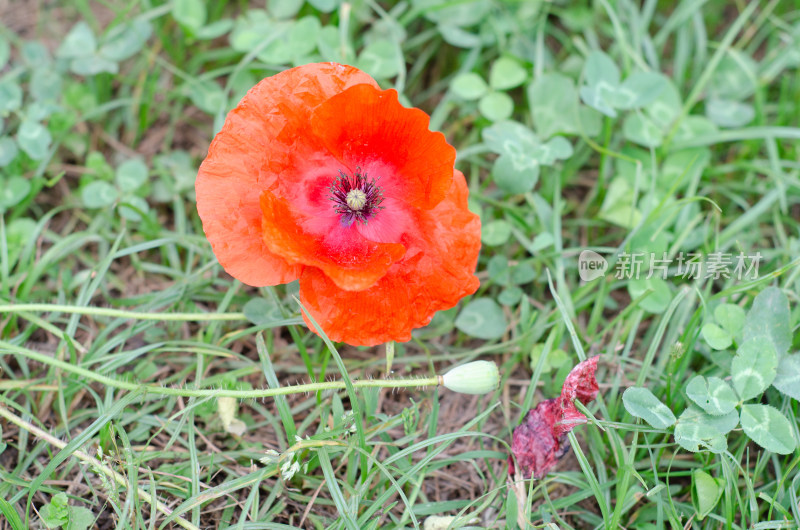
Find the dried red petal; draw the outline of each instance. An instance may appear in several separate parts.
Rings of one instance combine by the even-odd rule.
[[[573,402],[576,398],[586,405],[595,399],[599,389],[595,375],[599,355],[577,364],[566,378],[560,397],[541,402],[527,414],[523,422],[514,429],[512,437],[512,454],[509,458],[509,470],[513,474],[515,458],[520,469],[525,477],[543,478],[567,451],[566,434],[577,425],[587,421],[584,415],[578,411]]]
[[[586,404],[594,400],[599,390],[595,375],[599,356],[595,356],[576,365],[570,372],[565,380],[559,400],[560,413],[561,417],[559,422],[555,425],[554,434],[560,436],[570,431],[574,426],[585,423],[588,419],[574,406],[574,400],[578,399],[581,403]]]
[[[530,410],[521,424],[514,429],[512,440],[512,453],[520,467],[528,477],[543,478],[565,453],[567,448],[562,437],[555,437],[554,428],[560,409],[557,403],[558,399],[550,399],[539,403],[534,409]],[[509,456],[509,466],[513,471],[514,465],[513,458]]]

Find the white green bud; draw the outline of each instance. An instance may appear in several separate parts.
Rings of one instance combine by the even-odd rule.
[[[455,367],[439,378],[441,384],[452,391],[469,394],[485,394],[497,389],[499,382],[499,374],[497,366],[493,361],[474,361],[463,365]]]

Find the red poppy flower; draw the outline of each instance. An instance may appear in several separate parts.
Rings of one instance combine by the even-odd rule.
[[[300,300],[330,338],[356,345],[373,345],[392,340],[408,341],[412,329],[426,325],[436,311],[453,307],[461,297],[475,292],[479,283],[474,274],[480,243],[480,220],[467,209],[468,189],[463,175],[454,169],[455,151],[442,134],[428,130],[429,117],[422,111],[401,106],[395,90],[381,90],[372,78],[355,68],[332,62],[296,67],[260,81],[229,114],[211,145],[196,180],[197,207],[205,232],[220,263],[233,276],[252,286],[274,285],[300,279]]]

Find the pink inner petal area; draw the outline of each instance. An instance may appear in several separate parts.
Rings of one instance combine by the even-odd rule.
[[[428,324],[436,311],[451,308],[462,297],[475,291],[480,283],[474,275],[480,244],[480,220],[467,209],[467,188],[463,175],[455,170],[451,188],[447,197],[433,210],[406,210],[405,216],[395,223],[391,216],[381,217],[387,212],[379,212],[375,221],[358,227],[370,239],[386,238],[394,240],[398,235],[400,225],[407,222],[407,229],[399,235],[401,243],[408,249],[402,260],[394,264],[374,286],[359,292],[338,290],[324,272],[314,268],[304,269],[300,282],[300,296],[303,304],[332,340],[343,340],[354,345],[375,345],[391,340],[403,342],[411,339],[411,330]]]
[[[405,234],[410,232],[416,228],[413,214],[409,209],[408,205],[392,197],[384,197],[382,204],[383,210],[379,211],[369,220],[365,223],[357,223],[353,225],[361,236],[368,240],[381,243],[402,242]]]
[[[311,123],[314,133],[324,144],[332,155],[352,170],[359,167],[373,178],[379,177],[387,195],[403,201],[417,208],[431,209],[444,198],[450,188],[456,150],[446,142],[443,134],[429,131],[429,118],[422,110],[405,108],[399,103],[396,90],[381,91],[364,84],[347,89],[326,101],[314,110]]]
[[[279,200],[270,191],[264,191],[260,199],[263,217],[262,227],[265,241],[269,249],[285,258],[288,262],[319,268],[339,289],[359,291],[371,287],[386,274],[390,267],[404,256],[406,250],[403,245],[396,243],[384,243],[369,241],[358,232],[354,225],[344,226],[339,222],[339,217],[330,206],[323,212],[319,209],[290,208],[285,200]]]

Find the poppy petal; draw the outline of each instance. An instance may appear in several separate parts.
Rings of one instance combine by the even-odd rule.
[[[312,113],[312,129],[332,155],[353,171],[358,168],[375,178],[379,178],[386,195],[400,199],[417,208],[430,209],[440,202],[450,189],[456,153],[454,148],[448,144],[443,133],[429,131],[429,117],[422,110],[404,107],[400,104],[395,89],[382,91],[368,85],[355,85],[325,101]]]
[[[342,291],[319,269],[311,267],[305,269],[300,279],[300,297],[303,304],[332,340],[343,341],[353,345],[375,345],[392,340],[403,342],[411,339],[411,330],[428,324],[435,312],[454,306],[460,298],[474,292],[480,283],[474,275],[480,244],[480,219],[467,209],[467,187],[463,175],[455,169],[450,191],[442,202],[419,219],[416,231],[425,232],[425,247],[420,246],[419,241],[406,235],[408,249],[404,258],[393,265],[375,285],[362,291]],[[305,314],[309,327],[313,327]]]
[[[297,141],[291,138],[314,138],[309,134],[297,135],[297,130],[307,130],[311,111],[322,102],[351,86],[361,84],[377,86],[368,75],[355,68],[333,63],[321,63],[291,69],[265,79],[252,88],[228,115],[222,128],[213,141],[196,179],[197,206],[204,230],[220,263],[228,273],[247,284],[257,286],[274,285],[295,280],[299,277],[303,266],[290,263],[267,248],[262,233],[261,191],[274,185],[278,174],[270,169],[287,161],[287,151],[291,151]]]

